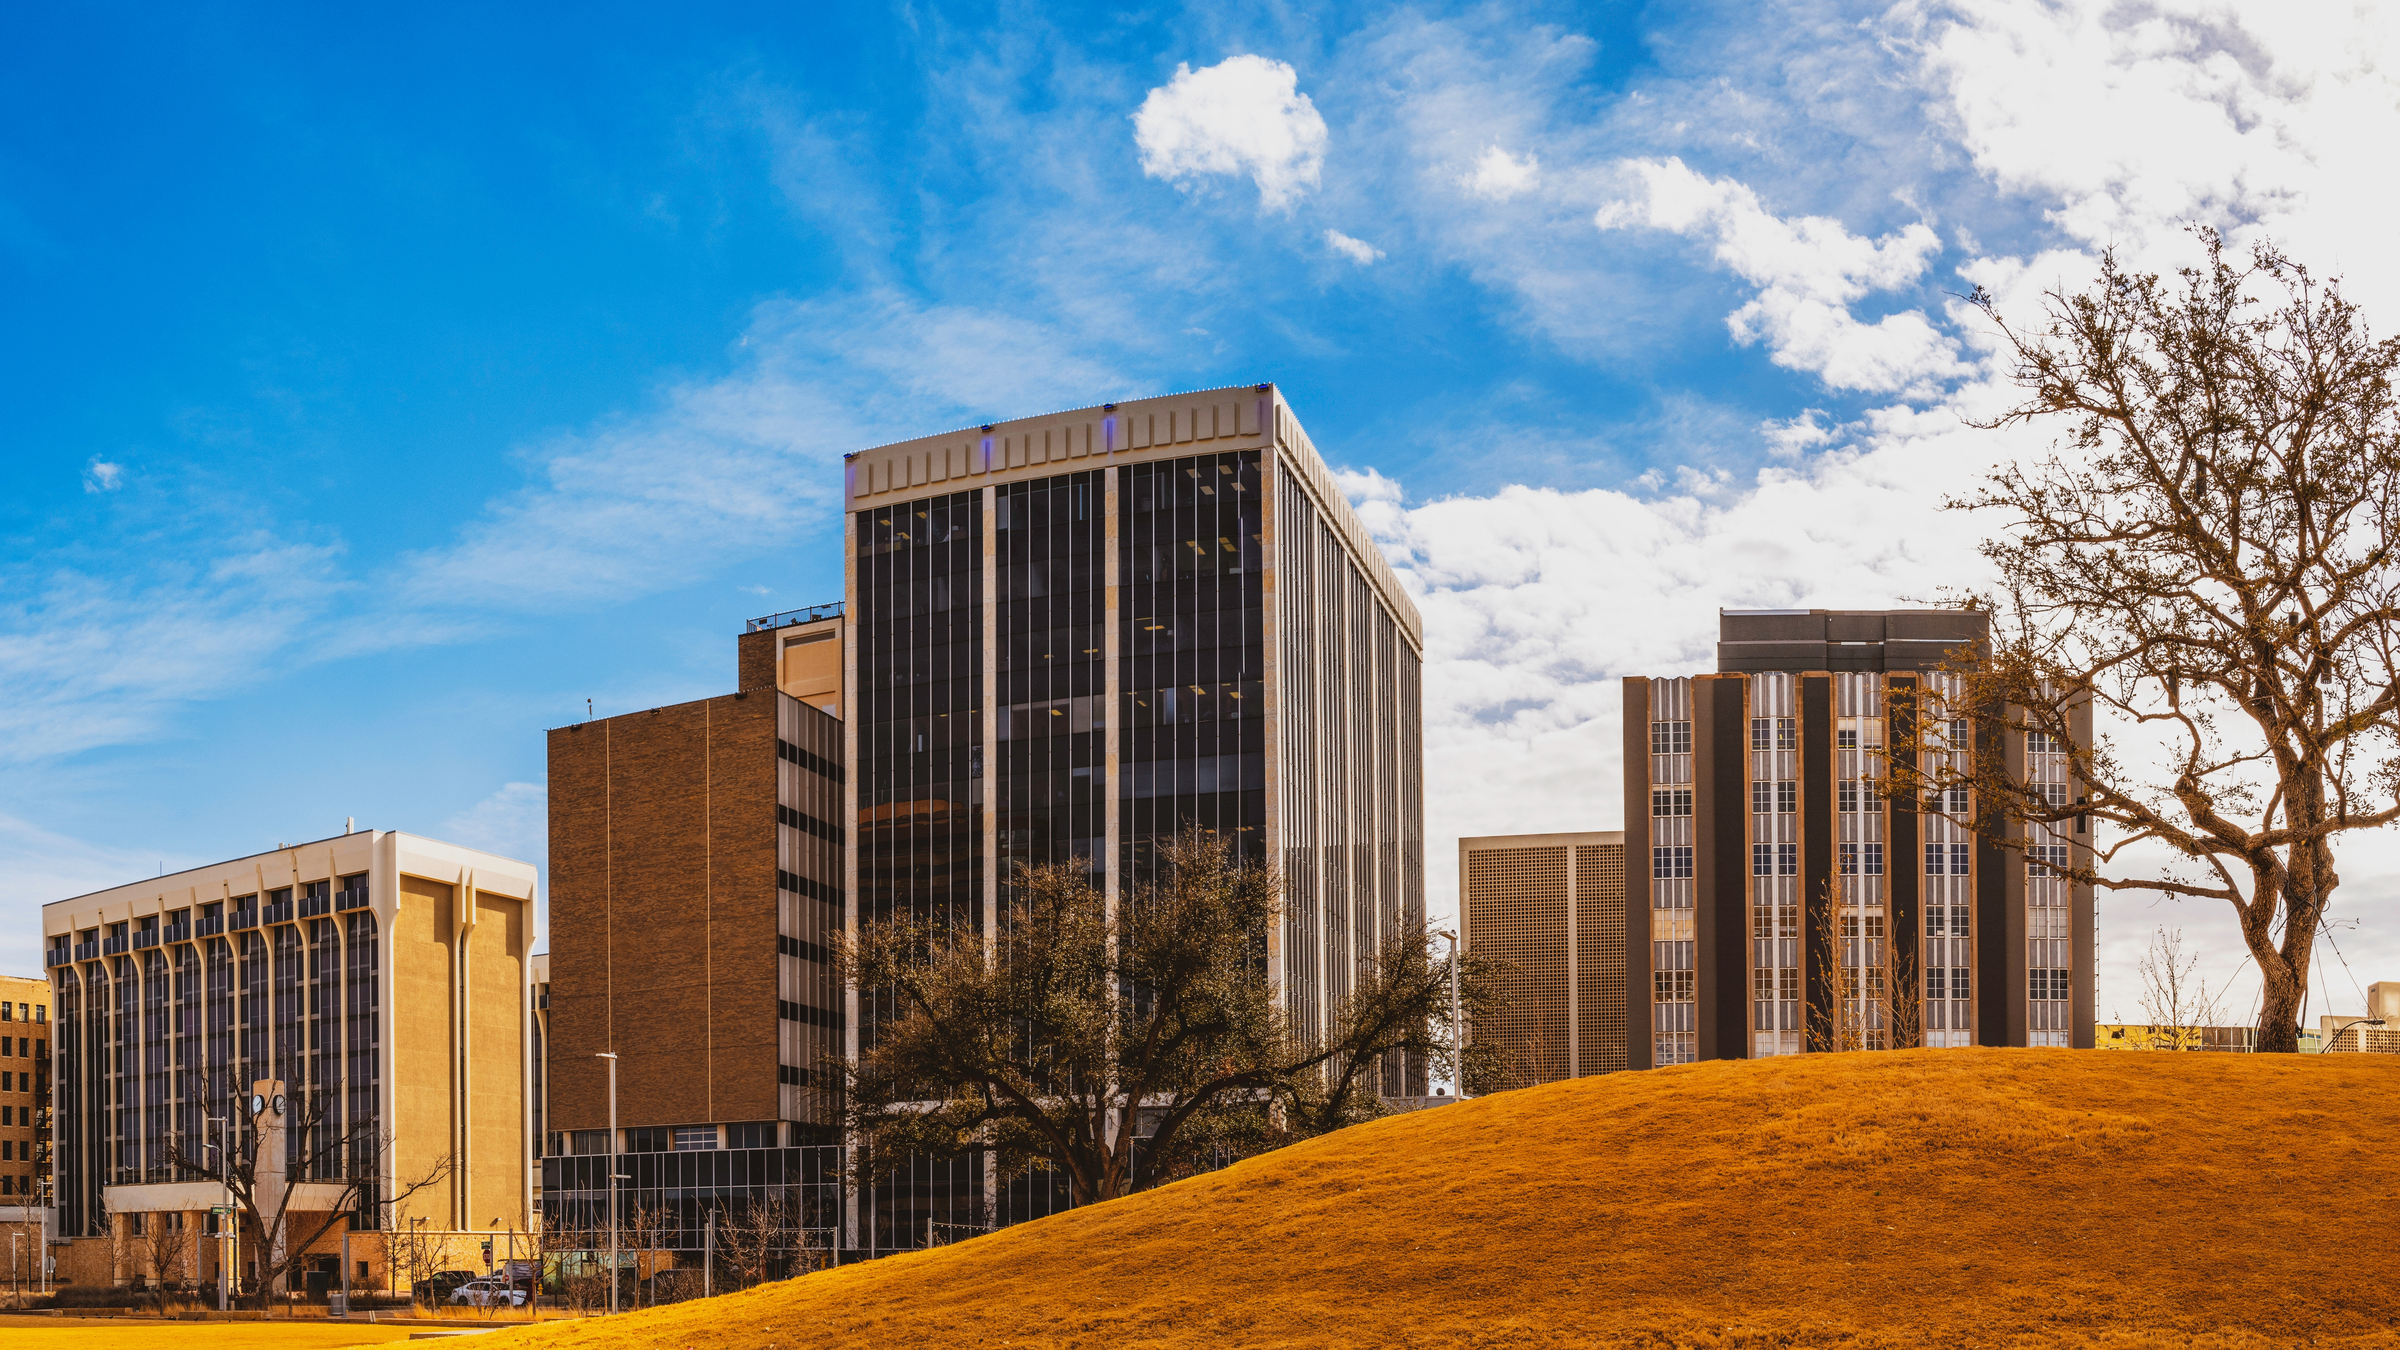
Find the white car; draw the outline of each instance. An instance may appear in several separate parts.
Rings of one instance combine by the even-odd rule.
[[[488,1278],[472,1281],[458,1286],[449,1297],[453,1303],[482,1307],[500,1306],[521,1307],[527,1301],[523,1287]]]

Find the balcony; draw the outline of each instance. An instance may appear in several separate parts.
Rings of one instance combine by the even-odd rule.
[[[79,962],[96,959],[99,955],[99,943],[95,941],[76,945],[73,949],[73,959]]]
[[[104,957],[122,954],[129,950],[130,940],[127,936],[109,936],[100,941],[100,955]]]
[[[196,936],[203,938],[220,934],[225,930],[226,920],[221,916],[204,917],[197,922]]]
[[[263,908],[262,921],[268,924],[288,923],[294,920],[294,902],[288,900],[269,905]]]
[[[46,966],[55,967],[68,964],[74,959],[72,948],[65,946],[59,946],[48,949],[46,953]]]
[[[257,928],[258,924],[258,912],[254,909],[236,911],[230,916],[229,928],[237,931]]]
[[[844,615],[844,602],[825,603],[799,610],[783,612],[747,621],[745,632],[755,632],[814,622]]]
[[[334,907],[338,913],[359,909],[363,909],[369,907],[369,893],[366,887],[362,886],[336,893]]]
[[[189,942],[193,936],[190,922],[167,925],[161,932],[162,940],[167,943],[178,943]]]
[[[141,950],[157,947],[160,943],[160,933],[155,929],[148,929],[132,934],[132,949]]]
[[[333,901],[331,895],[313,895],[300,898],[297,903],[299,916],[303,918],[319,917],[331,913]]]

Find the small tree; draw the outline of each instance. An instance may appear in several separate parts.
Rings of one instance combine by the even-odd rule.
[[[2165,1048],[2178,1051],[2201,1049],[2204,1041],[2204,1028],[2214,1022],[2222,993],[2212,992],[2199,972],[2199,954],[2184,952],[2181,929],[2170,931],[2162,925],[2156,929],[2149,947],[2138,964],[2142,983],[2140,1002],[2157,1044],[2157,1033],[2164,1033]]]
[[[1330,1128],[1378,1111],[1373,1074],[1388,1055],[1447,1061],[1450,967],[1431,958],[1425,934],[1403,934],[1361,968],[1322,1035],[1290,1026],[1265,968],[1265,936],[1281,914],[1279,877],[1239,858],[1225,840],[1194,830],[1162,847],[1162,877],[1111,907],[1078,865],[1019,866],[1000,930],[989,942],[972,928],[910,918],[869,925],[839,948],[839,974],[882,1010],[871,1046],[854,1061],[836,1061],[846,1125],[864,1145],[853,1153],[862,1172],[884,1173],[910,1155],[988,1150],[1003,1177],[1048,1167],[1066,1176],[1078,1203],[1121,1196],[1186,1167],[1211,1150],[1252,1147]],[[1470,1001],[1490,999],[1480,967],[1461,972]]]
[[[140,1242],[152,1277],[163,1292],[179,1290],[189,1277],[187,1267],[193,1254],[193,1230],[185,1224],[185,1215],[179,1212],[154,1212],[146,1216]]]
[[[1817,907],[1810,949],[1828,1004],[1825,1018],[1809,1020],[1808,1045],[1815,1051],[1916,1048],[1923,1044],[1923,1009],[1918,964],[1889,928],[1886,914],[1863,906],[1845,911],[1830,880]]]
[[[2226,902],[2263,977],[2258,1049],[2294,1052],[2314,943],[2339,882],[2332,851],[2338,837],[2400,820],[2400,569],[2392,565],[2400,511],[2400,340],[2374,338],[2341,291],[2264,244],[2236,266],[2212,230],[2196,230],[2206,261],[2171,283],[2125,271],[2111,252],[2089,292],[2049,294],[2042,323],[2016,327],[1979,288],[1973,299],[1999,331],[2027,400],[1986,426],[2064,422],[2063,444],[2046,457],[1997,469],[1980,492],[1951,506],[1997,514],[2002,528],[1982,548],[1999,573],[1997,592],[1974,601],[1997,612],[1991,660],[1959,665],[1965,695],[1951,715],[1985,721],[1970,769],[1944,769],[1912,791],[1967,785],[1977,793],[1976,828],[2001,847],[2057,849],[2045,836],[2072,819],[2115,828],[2115,839],[2070,875],[2102,890],[2149,890]],[[2008,764],[2021,736],[2066,756],[2073,784],[2034,782]],[[2163,875],[2115,866],[2128,848],[2163,844],[2178,861]],[[2084,707],[2158,745],[2078,731]]]
[[[727,1210],[719,1223],[719,1244],[737,1277],[737,1288],[749,1287],[765,1278],[782,1246],[789,1221],[788,1207],[780,1195],[770,1192],[755,1198],[738,1210]]]

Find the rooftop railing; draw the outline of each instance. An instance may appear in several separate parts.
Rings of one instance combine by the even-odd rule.
[[[747,621],[745,632],[757,632],[843,616],[845,602],[830,602],[802,609],[777,613]]]

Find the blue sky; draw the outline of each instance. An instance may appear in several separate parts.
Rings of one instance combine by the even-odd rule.
[[[571,10],[89,9],[18,17],[0,61],[0,253],[8,424],[0,439],[0,966],[31,970],[38,903],[136,875],[332,832],[346,816],[540,857],[543,727],[722,691],[742,619],[839,595],[835,470],[843,451],[993,418],[1225,382],[1280,382],[1426,602],[1434,856],[1460,834],[1616,826],[1616,678],[1705,668],[1717,605],[1879,605],[1975,578],[1971,531],[1934,508],[1975,469],[2023,449],[1959,427],[1996,395],[1988,345],[1953,299],[1978,280],[2014,300],[2086,275],[2100,246],[2171,261],[2185,219],[2269,232],[2346,264],[2368,301],[2395,288],[2375,257],[2372,147],[2394,119],[2387,34],[2210,9],[1992,5],[1572,7],[1497,3],[1457,7],[581,7]]]

